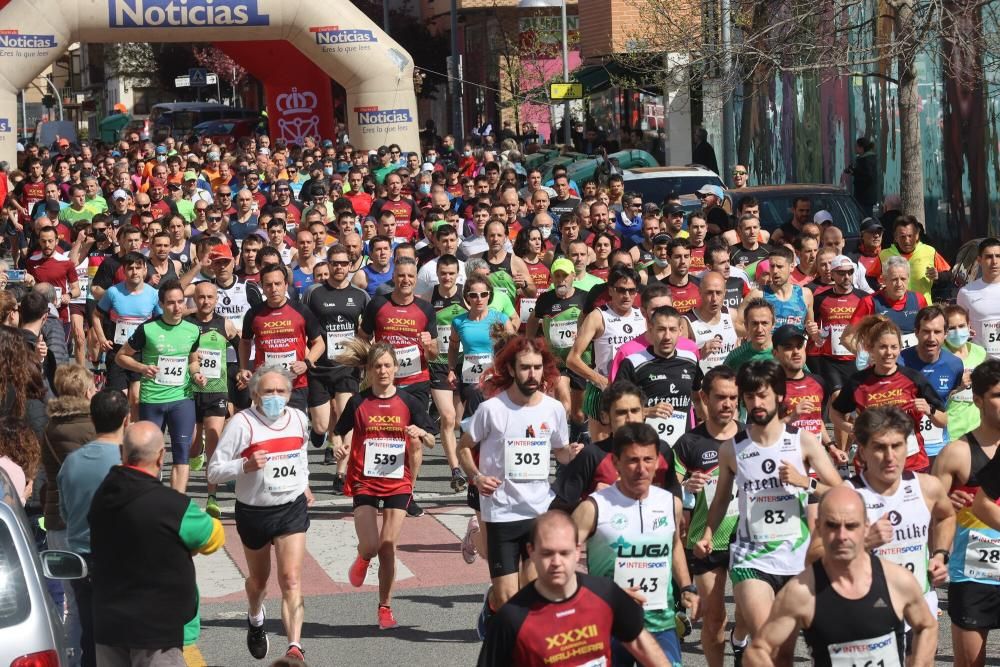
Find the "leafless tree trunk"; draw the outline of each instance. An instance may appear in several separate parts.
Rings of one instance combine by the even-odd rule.
[[[924,198],[925,194],[920,123],[920,101],[915,60],[916,56],[915,35],[917,28],[915,24],[913,0],[900,0],[890,4],[895,10],[894,26],[897,40],[904,41],[898,52],[898,102],[900,137],[900,193],[903,214],[913,215],[926,224],[924,217]]]

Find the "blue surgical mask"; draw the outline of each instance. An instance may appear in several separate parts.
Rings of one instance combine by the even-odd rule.
[[[338,162],[338,171],[342,172],[346,172],[348,171],[350,167],[349,163],[345,162]]]
[[[946,340],[949,345],[954,348],[958,348],[963,346],[970,340],[970,331],[968,327],[959,327],[954,329],[949,330],[946,335]]]
[[[285,408],[288,400],[283,396],[279,395],[268,395],[261,398],[261,408],[264,415],[271,419],[275,419],[279,417]]]
[[[859,349],[856,355],[855,360],[856,368],[859,370],[864,370],[868,367],[870,359],[870,355],[867,351],[863,349]]]
[[[324,171],[325,175],[329,176],[333,176],[334,171],[333,167],[324,167]]]
[[[430,184],[425,183],[421,183],[418,187],[418,191],[423,195],[429,194],[431,188]]]
[[[662,268],[667,266],[669,264],[669,260],[654,258],[654,262],[657,266]]]

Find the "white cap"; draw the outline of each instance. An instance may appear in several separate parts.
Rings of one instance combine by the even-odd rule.
[[[854,262],[848,257],[844,255],[836,255],[831,262],[831,271],[834,271],[846,269],[853,270],[856,268]]]
[[[428,162],[424,162],[421,168],[421,171],[432,172],[434,168],[432,163]]]
[[[829,211],[825,210],[820,210],[815,213],[813,217],[813,222],[821,225],[825,223],[833,223],[833,216]]]
[[[112,199],[128,199],[130,195],[126,190],[122,189],[117,189],[112,194]]]

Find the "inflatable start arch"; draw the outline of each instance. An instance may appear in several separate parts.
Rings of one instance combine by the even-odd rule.
[[[348,130],[352,144],[365,150],[396,142],[406,150],[419,150],[412,60],[407,52],[382,31],[348,0],[10,0],[6,3],[0,0],[0,97],[0,160],[16,163],[17,94],[74,42],[209,42],[286,40],[346,89]],[[277,61],[271,64],[277,74],[290,64]]]

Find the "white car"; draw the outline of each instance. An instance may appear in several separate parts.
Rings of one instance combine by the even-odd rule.
[[[635,192],[641,195],[644,201],[659,204],[665,200],[668,194],[685,195],[692,195],[705,185],[715,185],[726,189],[726,185],[717,173],[700,166],[693,165],[689,166],[644,167],[623,170],[625,192]]]

